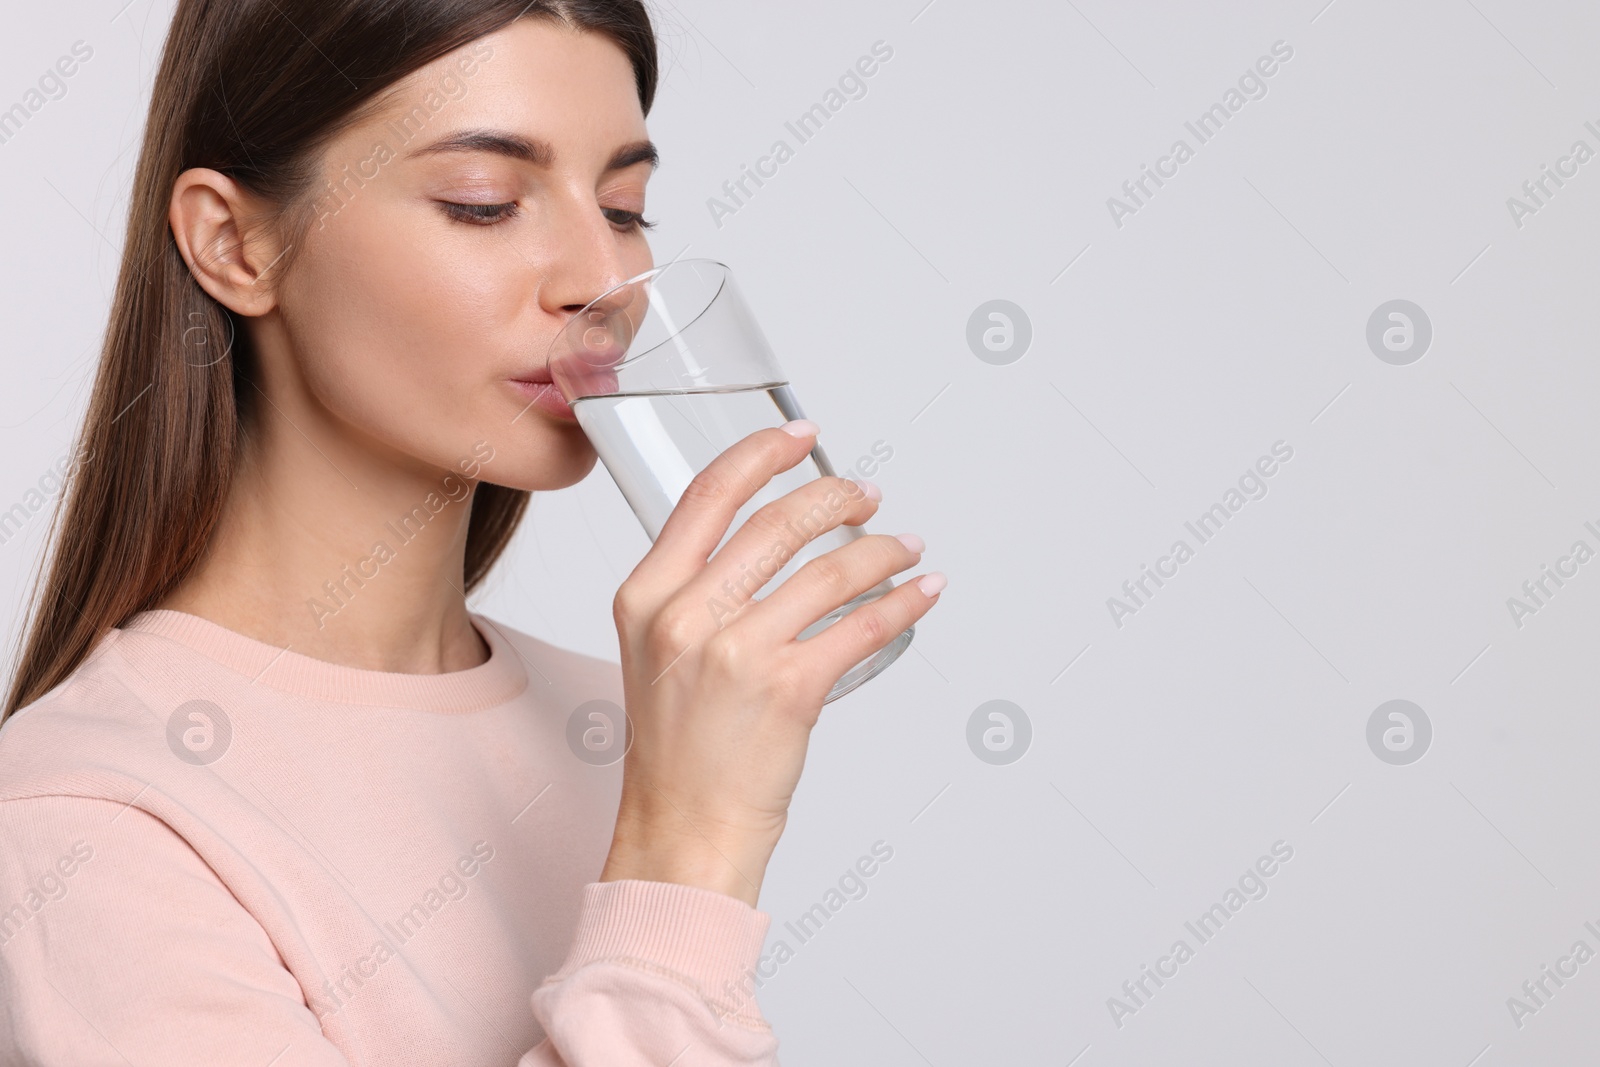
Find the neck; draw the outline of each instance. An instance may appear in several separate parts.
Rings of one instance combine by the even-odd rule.
[[[263,402],[265,413],[247,447],[207,553],[195,572],[158,606],[198,615],[244,635],[326,661],[372,670],[427,674],[469,669],[484,662],[489,652],[470,624],[463,587],[465,550],[474,485],[458,474],[431,468],[372,441],[354,442],[308,411],[285,415],[281,407]]]

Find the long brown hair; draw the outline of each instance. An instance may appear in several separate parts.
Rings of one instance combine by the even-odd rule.
[[[0,722],[65,681],[105,632],[164,599],[200,562],[227,500],[256,393],[252,354],[241,324],[199,286],[178,251],[168,223],[168,200],[179,173],[194,166],[219,170],[282,208],[286,229],[305,224],[321,146],[403,76],[523,16],[553,20],[608,36],[629,56],[644,113],[650,112],[658,80],[657,39],[642,0],[179,0],[155,82],[130,202],[125,244],[102,354],[68,482],[35,581],[17,668]],[[475,491],[465,552],[465,590],[480,584],[511,539],[531,493],[482,482]]]

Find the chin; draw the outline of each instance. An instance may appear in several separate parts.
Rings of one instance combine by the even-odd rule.
[[[577,424],[553,424],[541,447],[523,448],[514,462],[508,449],[497,448],[495,459],[484,466],[480,477],[484,481],[514,489],[533,491],[548,491],[566,488],[580,483],[597,465],[599,457]]]

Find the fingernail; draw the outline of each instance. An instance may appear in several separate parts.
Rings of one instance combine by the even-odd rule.
[[[857,478],[851,480],[860,487],[867,497],[874,501],[881,501],[883,497],[882,491],[880,487],[870,480]]]
[[[917,535],[912,533],[895,534],[895,536],[906,548],[912,552],[920,555],[925,551],[925,543],[923,539]]]
[[[926,596],[933,597],[946,587],[947,583],[946,576],[941,572],[931,572],[917,579],[915,583]]]
[[[819,431],[818,425],[808,419],[791,420],[778,428],[795,437],[799,438],[818,435]]]

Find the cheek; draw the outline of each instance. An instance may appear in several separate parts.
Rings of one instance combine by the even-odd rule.
[[[532,286],[498,257],[471,254],[480,243],[454,237],[441,240],[432,227],[398,224],[382,212],[360,213],[352,209],[308,240],[284,301],[285,314],[305,375],[320,399],[334,410],[376,431],[397,418],[409,420],[403,439],[413,440],[424,427],[415,421],[424,411],[440,418],[465,418],[508,365],[516,364],[518,324],[531,306]]]
[[[390,212],[375,198],[366,205],[355,201],[322,231],[313,229],[287,278],[280,305],[293,356],[316,401],[336,417],[401,452],[453,469],[479,439],[493,444],[497,454],[485,478],[521,489],[556,489],[581,481],[598,459],[576,426],[555,424],[535,415],[516,418],[524,404],[503,384],[513,371],[539,363],[550,341],[549,325],[541,323],[536,290],[543,250],[526,237],[518,245],[486,228],[457,233],[406,212]],[[642,241],[639,272],[649,268],[649,251]]]

